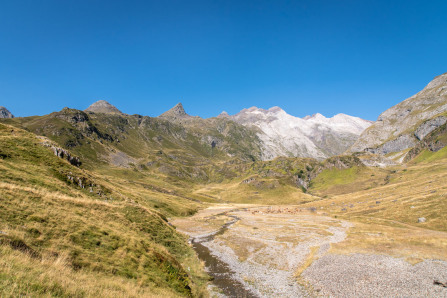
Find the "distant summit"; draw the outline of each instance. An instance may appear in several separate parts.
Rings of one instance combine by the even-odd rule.
[[[217,118],[228,118],[231,116],[225,111],[224,111],[218,115]]]
[[[86,110],[85,108],[85,112],[103,113],[110,114],[122,114],[122,112],[117,109],[117,108],[106,101],[104,100],[100,100],[90,105]]]
[[[320,120],[327,119],[326,117],[319,113],[315,113],[317,114],[313,114],[312,116],[308,115],[303,118],[304,120],[308,120],[315,119]]]
[[[0,118],[14,118],[14,116],[9,110],[4,107],[0,106]]]
[[[167,119],[172,120],[187,118],[192,117],[186,113],[181,103],[176,104],[174,107],[160,115],[160,116],[158,117]]]
[[[260,139],[263,146],[262,159],[267,160],[280,156],[303,157],[310,157],[322,160],[328,157],[341,154],[353,144],[361,133],[373,123],[373,122],[342,114],[335,115],[331,118],[327,118],[319,113],[301,118],[295,117],[286,113],[285,111],[278,107],[273,107],[268,110],[254,107],[243,110],[235,115],[227,117],[244,126],[253,126],[259,129],[257,134]]]

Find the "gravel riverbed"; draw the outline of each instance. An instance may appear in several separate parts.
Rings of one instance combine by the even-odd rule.
[[[245,284],[247,288],[260,297],[308,297],[312,295],[307,287],[297,282],[296,271],[305,261],[310,252],[312,247],[319,247],[318,255],[324,255],[332,243],[343,241],[346,236],[346,230],[350,227],[349,223],[315,215],[303,215],[298,218],[287,214],[270,214],[267,218],[260,215],[253,215],[247,212],[234,212],[241,220],[237,224],[230,227],[224,234],[209,242],[201,243],[208,247],[214,255],[229,265],[238,280]],[[233,240],[243,242],[234,245]],[[317,227],[314,223],[319,222]],[[297,241],[298,236],[301,241]]]
[[[447,282],[447,262],[432,260],[426,260],[417,264],[412,265],[402,259],[381,255],[354,254],[350,255],[334,255],[330,254],[322,257],[314,262],[302,275],[305,278],[313,285],[314,289],[320,289],[320,295],[334,297],[447,297],[447,288],[434,284],[435,280]]]
[[[447,297],[447,288],[433,283],[437,281],[447,284],[447,262],[436,260],[425,260],[413,265],[402,259],[385,255],[356,253],[346,255],[329,253],[331,244],[342,242],[346,239],[348,230],[354,225],[349,222],[320,215],[301,212],[291,212],[290,208],[278,209],[267,208],[249,209],[234,211],[228,210],[227,220],[239,219],[225,229],[206,240],[206,236],[215,234],[217,225],[209,223],[207,218],[215,220],[211,209],[204,211],[204,215],[178,221],[180,227],[184,227],[183,231],[195,238],[205,240],[202,244],[219,260],[227,264],[232,279],[238,281],[241,286],[258,297],[433,297]],[[216,287],[210,287],[212,296],[225,297],[220,291],[215,291]]]

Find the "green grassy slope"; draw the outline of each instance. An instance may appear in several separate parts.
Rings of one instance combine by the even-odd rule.
[[[255,132],[227,119],[194,119],[186,125],[182,125],[163,119],[137,115],[91,113],[65,108],[62,111],[39,117],[32,117],[8,119],[3,122],[29,130],[39,135],[46,136],[77,154],[90,166],[95,166],[99,163],[113,163],[110,157],[117,153],[122,153],[124,166],[130,164],[143,165],[150,164],[159,159],[160,155],[166,155],[176,162],[176,166],[188,166],[206,164],[213,160],[229,160],[231,155],[243,160],[259,159],[260,153],[259,141]],[[214,140],[215,147],[211,146]]]
[[[2,255],[1,262],[0,287],[3,293],[10,296],[37,295],[62,296],[151,296],[155,295],[170,296],[190,296],[202,293],[206,278],[192,249],[186,243],[186,239],[168,225],[163,214],[168,216],[192,213],[201,206],[196,201],[157,189],[126,184],[118,177],[114,181],[112,176],[104,176],[74,167],[65,160],[56,157],[50,149],[42,146],[42,141],[33,134],[7,125],[0,124],[0,248]],[[151,208],[156,203],[158,207],[157,211]]]

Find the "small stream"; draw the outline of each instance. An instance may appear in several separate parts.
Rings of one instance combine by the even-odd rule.
[[[243,283],[234,278],[234,272],[229,268],[228,264],[224,262],[212,254],[209,248],[202,243],[212,241],[216,235],[222,235],[228,228],[239,220],[239,218],[235,216],[228,216],[233,218],[233,220],[223,225],[221,229],[215,233],[207,236],[192,238],[191,242],[200,259],[204,261],[208,274],[213,277],[213,284],[220,288],[225,296],[232,297],[245,297],[249,298],[257,296],[244,287]]]

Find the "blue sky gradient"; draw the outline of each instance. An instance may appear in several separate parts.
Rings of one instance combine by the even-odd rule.
[[[16,116],[43,115],[66,107],[85,109],[94,101],[102,99],[109,101],[125,113],[157,116],[181,101],[189,114],[205,117],[217,116],[223,109],[232,114],[254,105],[263,108],[279,106],[290,114],[301,117],[319,112],[327,116],[344,113],[372,120],[385,110],[419,91],[435,76],[447,72],[447,1],[317,1],[241,1],[224,0],[220,1],[153,1],[16,0],[0,2],[0,106],[5,106]]]

